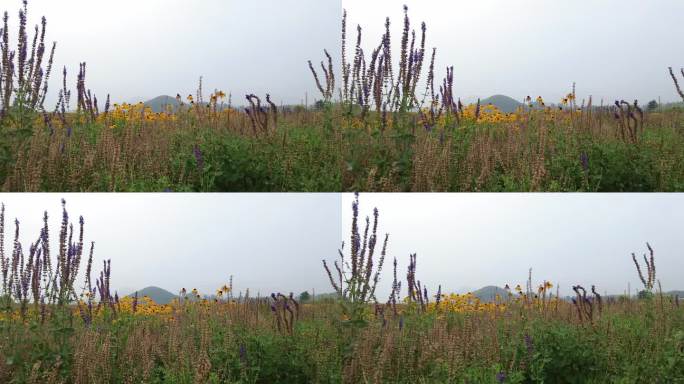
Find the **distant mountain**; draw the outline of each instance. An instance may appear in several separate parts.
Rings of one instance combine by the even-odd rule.
[[[496,298],[497,293],[501,299],[506,299],[508,296],[508,292],[502,288],[494,286],[486,286],[471,293],[478,298],[483,302],[493,302]]]
[[[159,113],[160,112],[166,112],[169,105],[172,109],[172,112],[176,112],[179,105],[178,100],[174,97],[166,95],[162,95],[154,98],[145,102],[144,101],[144,105],[151,108],[153,112]],[[216,107],[218,111],[224,110],[230,108],[226,102],[218,102]],[[207,101],[203,101],[200,105],[204,107],[208,105]],[[188,103],[184,98],[183,102],[187,108]]]
[[[505,113],[510,113],[514,112],[518,107],[523,105],[522,103],[510,97],[503,95],[494,95],[487,98],[481,100],[480,103],[483,106],[489,104],[496,106],[500,110]]]
[[[150,286],[137,291],[137,294],[139,298],[146,296],[150,297],[155,303],[160,304],[167,304],[177,297],[177,296],[168,291],[158,287]],[[135,291],[128,296],[132,297],[135,296]]]
[[[665,295],[674,296],[678,296],[683,299],[684,299],[684,291],[680,290],[672,290],[674,291],[664,292]]]
[[[153,112],[161,112],[166,111],[167,106],[171,106],[174,110],[179,104],[175,97],[173,97],[166,95],[162,95],[154,98],[145,102],[144,104],[152,109]]]

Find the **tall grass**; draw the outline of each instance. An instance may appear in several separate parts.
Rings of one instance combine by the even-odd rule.
[[[279,293],[264,296],[233,292],[232,280],[210,297],[184,288],[171,304],[158,304],[137,294],[121,298],[110,290],[111,273],[108,261],[93,286],[91,279],[92,245],[80,295],[75,284],[83,251],[82,223],[76,236],[64,209],[57,254],[50,252],[47,225],[42,229],[27,258],[15,236],[11,256],[5,256],[4,231],[0,231],[3,290],[0,325],[0,381],[16,383],[344,383],[539,383],[616,382],[670,383],[684,381],[684,313],[679,298],[665,295],[656,283],[655,256],[650,244],[645,271],[638,264],[636,273],[645,284],[639,296],[600,296],[596,287],[573,286],[575,297],[561,298],[550,282],[542,281],[537,288],[530,273],[524,289],[520,284],[488,302],[469,294],[444,294],[440,288],[431,295],[416,277],[416,256],[411,254],[404,281],[394,266],[390,298],[386,301],[374,294],[375,283],[384,278],[373,274],[375,259],[379,270],[384,253],[373,256],[376,219],[362,233],[358,227],[359,208],[358,197],[352,208],[356,218],[350,230],[352,249],[349,257],[340,257],[340,274],[328,273],[336,294],[316,297]]]

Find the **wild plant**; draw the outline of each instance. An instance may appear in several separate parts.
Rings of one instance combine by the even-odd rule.
[[[404,15],[398,63],[393,63],[389,17],[385,22],[385,31],[378,44],[368,56],[361,46],[362,38],[362,27],[357,25],[356,41],[351,62],[348,58],[347,45],[347,13],[344,9],[342,21],[341,58],[342,84],[340,90],[340,103],[346,116],[350,119],[356,110],[364,124],[372,109],[376,114],[379,130],[383,131],[389,126],[388,114],[393,114],[393,120],[407,122],[408,112],[417,112],[424,128],[429,131],[435,126],[443,113],[448,114],[450,124],[453,118],[458,122],[459,103],[454,100],[453,91],[453,67],[447,67],[447,76],[439,87],[439,92],[435,91],[434,69],[436,53],[436,48],[432,49],[431,57],[425,80],[425,91],[421,97],[417,88],[421,82],[426,53],[426,24],[421,22],[419,39],[415,30],[412,30],[407,6],[404,6]],[[321,61],[321,66],[325,75],[325,87],[321,85],[318,74],[309,60],[309,66],[317,86],[325,102],[329,103],[333,95],[334,87],[334,74],[331,58],[326,49],[327,67]]]
[[[87,88],[85,83],[86,73],[86,63],[84,62],[79,64],[79,71],[77,79],[77,112],[85,114],[90,122],[96,121],[100,115],[100,112],[96,95],[92,94],[90,89]],[[110,97],[108,93],[105,104],[104,111],[105,117],[108,112],[110,103]]]
[[[675,87],[678,94],[682,99],[684,102],[684,93],[681,89],[678,81],[676,76],[673,71],[672,67],[668,67],[669,73],[673,81]],[[683,78],[684,76],[684,68],[680,68],[680,71],[682,75]]]
[[[18,46],[16,51],[10,49],[8,21],[8,12],[4,11],[3,25],[0,29],[0,75],[0,126],[5,118],[13,118],[19,121],[20,127],[29,122],[27,113],[31,111],[42,110],[48,87],[48,82],[51,72],[56,43],[53,42],[46,64],[42,63],[46,52],[45,35],[47,22],[44,16],[41,21],[41,26],[35,25],[33,40],[29,41],[27,29],[27,0],[23,0],[23,6],[19,12]],[[13,111],[17,112],[15,116],[11,116]]]
[[[401,301],[400,297],[401,291],[401,281],[397,277],[397,260],[395,256],[393,263],[393,280],[389,297],[387,302],[387,306],[392,308],[393,313],[395,317],[398,315],[397,307],[397,303]]]
[[[421,284],[421,281],[416,279],[416,271],[417,261],[416,263],[417,254],[415,253],[410,255],[406,279],[408,292],[407,299],[409,305],[416,303],[418,305],[417,309],[421,312],[425,312],[426,308],[429,303],[429,299],[427,287]]]
[[[59,232],[58,251],[53,261],[51,253],[47,210],[43,217],[43,226],[37,239],[29,245],[29,252],[25,254],[24,248],[19,241],[19,221],[15,220],[14,240],[11,255],[6,256],[4,244],[5,220],[5,208],[4,203],[0,209],[0,271],[2,275],[2,291],[3,311],[13,311],[18,304],[19,316],[25,320],[30,317],[42,323],[51,318],[63,318],[64,316],[71,321],[71,305],[76,304],[85,323],[89,324],[93,316],[93,297],[96,291],[100,293],[100,300],[98,305],[107,304],[111,296],[109,292],[110,262],[105,261],[105,267],[97,284],[97,288],[93,288],[90,280],[94,243],[91,243],[90,251],[87,263],[85,293],[81,297],[87,296],[87,303],[81,303],[75,285],[81,265],[84,248],[84,219],[80,217],[78,223],[79,227],[77,236],[67,213],[66,202],[62,199],[62,219]],[[29,314],[29,304],[33,310]]]
[[[643,132],[644,118],[643,110],[639,107],[637,99],[636,101],[635,99],[633,105],[623,100],[617,101],[616,99],[615,104],[616,109],[614,116],[618,124],[620,131],[620,137],[624,142],[635,144],[638,142],[641,132]]]
[[[290,293],[288,297],[280,293],[272,293],[270,297],[271,301],[270,305],[271,311],[274,316],[277,330],[286,334],[293,335],[295,322],[299,319],[300,313],[300,305],[294,298],[293,293]]]
[[[369,303],[378,302],[375,294],[376,288],[379,281],[386,254],[389,234],[385,235],[378,261],[374,260],[378,238],[377,232],[379,212],[376,207],[373,212],[373,223],[371,228],[370,218],[366,216],[366,223],[362,238],[359,228],[359,196],[357,192],[352,204],[351,245],[350,253],[348,258],[343,254],[344,242],[338,251],[339,260],[334,260],[335,276],[324,259],[322,262],[332,287],[336,292],[342,306],[344,315],[348,317],[353,324],[362,324]]]
[[[652,248],[648,242],[646,243],[650,256],[648,257],[644,252],[643,257],[646,269],[646,276],[642,273],[642,269],[640,264],[637,260],[635,253],[632,253],[632,259],[635,265],[639,278],[642,283],[644,287],[644,295],[651,295],[653,290],[656,279],[656,273],[654,256],[654,252]]]
[[[43,105],[46,97],[56,44],[53,42],[49,55],[45,58],[46,48],[45,37],[47,21],[45,17],[42,18],[40,27],[35,25],[33,39],[29,40],[27,28],[28,18],[27,0],[23,0],[23,6],[19,11],[19,23],[17,50],[10,49],[8,11],[4,12],[2,25],[0,29],[0,134],[4,138],[0,143],[0,177],[4,178],[11,165],[16,159],[16,148],[21,147],[34,131],[37,113],[44,112]]]
[[[591,291],[595,298],[597,303],[599,315],[602,313],[603,309],[603,299],[601,295],[596,291],[596,289],[595,285],[592,285],[591,287]]]
[[[591,290],[592,296],[587,297],[587,292],[585,288],[580,285],[572,286],[572,288],[575,293],[575,297],[571,300],[577,312],[578,318],[581,323],[588,321],[589,324],[593,325],[596,317],[595,312],[597,312],[599,316],[603,310],[603,304],[601,295],[597,293],[594,285],[592,285]]]
[[[327,68],[323,61],[320,62],[321,69],[324,75],[325,84],[322,85],[318,75],[310,59],[308,63],[310,69],[314,77],[315,82],[317,87],[321,94],[324,102],[328,103],[331,101],[334,91],[335,81],[332,62],[332,58],[327,50],[323,50],[327,59]]]
[[[244,109],[251,121],[253,131],[255,136],[271,136],[277,130],[278,116],[278,107],[272,102],[269,94],[266,95],[266,101],[269,105],[268,109],[262,107],[261,100],[259,97],[253,94],[249,94],[245,96],[251,107]]]
[[[324,50],[325,55],[327,59],[327,68],[323,61],[320,62],[321,69],[324,75],[325,85],[322,85],[319,76],[310,60],[307,62],[312,73],[317,87],[323,98],[321,105],[323,110],[324,118],[323,127],[326,132],[332,132],[333,128],[332,103],[331,102],[335,85],[335,79],[333,69],[332,58],[328,51]],[[345,28],[345,24],[343,20],[343,32]],[[343,34],[343,41],[344,39],[344,32]]]

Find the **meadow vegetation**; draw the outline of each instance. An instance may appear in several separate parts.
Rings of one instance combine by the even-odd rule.
[[[443,293],[440,285],[419,280],[416,254],[411,254],[404,279],[394,256],[389,296],[380,296],[375,288],[386,279],[382,273],[389,237],[378,232],[379,211],[363,224],[357,199],[354,203],[349,252],[341,250],[333,263],[323,262],[334,293],[321,300],[314,295],[300,301],[292,294],[273,293],[269,296],[233,291],[232,279],[208,298],[195,289],[181,289],[177,299],[163,306],[136,294],[122,298],[111,290],[111,263],[107,261],[93,282],[93,245],[85,246],[82,217],[75,232],[64,207],[56,252],[52,252],[47,223],[25,252],[18,238],[19,224],[15,221],[15,238],[10,251],[4,247],[4,206],[0,220],[2,280],[0,320],[0,382],[11,383],[447,383],[675,383],[684,381],[684,311],[678,297],[664,295],[656,278],[654,249],[648,244],[643,263],[626,255],[625,262],[634,262],[643,287],[638,295],[602,296],[597,287],[573,286],[573,297],[560,297],[559,288],[549,281],[533,282],[531,271],[525,284],[505,288],[505,293],[486,303],[469,294]],[[85,263],[85,273],[78,272]]]
[[[342,22],[341,64],[336,68],[328,51],[319,68],[308,62],[321,98],[312,105],[277,106],[269,96],[245,95],[245,108],[234,106],[231,95],[218,90],[204,96],[201,82],[195,95],[177,95],[174,105],[157,112],[142,104],[110,103],[109,96],[99,99],[86,85],[86,64],[81,64],[76,79],[75,103],[68,85],[71,81],[65,67],[55,108],[44,106],[56,45],[45,45],[45,19],[31,39],[27,29],[27,2],[20,11],[16,50],[9,36],[7,12],[0,33],[0,186],[7,191],[499,191],[684,191],[684,111],[677,108],[642,108],[636,100],[607,102],[579,98],[572,86],[563,99],[552,103],[540,97],[525,97],[523,106],[506,114],[492,105],[462,104],[454,89],[454,69],[450,66],[442,82],[435,78],[436,49],[426,49],[426,27],[423,23],[416,34],[406,12],[401,31],[400,47],[390,46],[391,21],[387,20],[385,32],[372,52],[363,52],[360,26],[352,49],[348,47],[346,12]]]

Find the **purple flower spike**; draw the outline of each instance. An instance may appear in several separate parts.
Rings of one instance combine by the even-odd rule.
[[[196,160],[196,162],[198,170],[202,171],[204,166],[203,155],[199,146],[195,145],[193,148],[193,153]]]
[[[524,337],[524,339],[526,346],[528,354],[529,355],[531,356],[533,354],[534,350],[533,341],[530,335],[528,334],[527,333]]]
[[[584,152],[583,151],[580,155],[580,162],[582,167],[585,172],[588,172],[589,168],[589,159],[588,155]]]
[[[246,347],[244,344],[240,344],[239,349],[239,354],[240,360],[244,363],[248,362],[247,361],[247,352]]]

